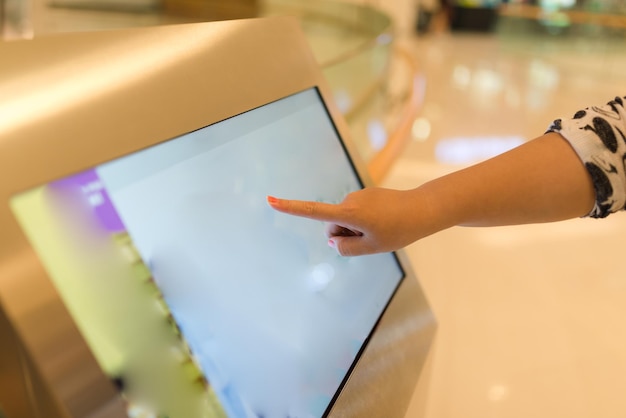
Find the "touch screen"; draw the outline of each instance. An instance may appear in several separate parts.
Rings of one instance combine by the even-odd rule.
[[[116,383],[127,402],[129,416],[272,418],[304,418],[324,416],[404,274],[392,253],[345,259],[327,246],[322,223],[278,213],[265,204],[267,195],[337,203],[361,185],[316,89],[310,89],[150,148],[20,194],[12,199],[11,206],[103,371]]]

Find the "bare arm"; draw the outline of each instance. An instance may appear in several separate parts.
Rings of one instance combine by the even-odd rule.
[[[549,133],[501,155],[476,165],[432,181],[420,187],[431,197],[431,203],[435,210],[444,212],[444,216],[452,225],[489,226],[549,222],[583,216],[589,212],[594,204],[595,196],[591,179],[586,169],[570,145],[559,134]]]
[[[548,133],[519,147],[484,162],[428,182],[412,190],[402,191],[377,188],[369,188],[348,195],[341,204],[334,205],[322,203],[267,198],[270,205],[278,211],[328,222],[327,233],[330,245],[343,255],[357,255],[396,250],[424,237],[455,225],[486,226],[549,222],[583,216],[593,208],[595,196],[590,176],[569,143],[556,133]]]

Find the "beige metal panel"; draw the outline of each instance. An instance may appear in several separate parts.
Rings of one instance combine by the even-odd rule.
[[[417,379],[422,370],[436,330],[435,319],[424,295],[414,275],[408,270],[408,274],[382,317],[373,337],[369,343],[346,387],[337,401],[331,415],[333,417],[386,417],[404,417],[409,401],[413,394]],[[407,259],[400,253],[404,268],[408,269]]]
[[[46,418],[59,418],[66,417],[63,410],[50,393],[16,335],[4,312],[0,306],[0,392],[2,396],[0,402],[0,417],[18,417],[41,416],[41,412],[45,412]]]
[[[73,417],[102,416],[124,416],[115,389],[101,371],[9,209],[8,201],[16,193],[172,138],[314,86],[318,87],[365,183],[372,184],[350,141],[347,127],[336,107],[296,20],[288,18],[271,18],[79,34],[68,34],[0,45],[0,163],[0,300],[20,337],[57,399]],[[375,416],[401,416],[407,405],[434,330],[432,315],[414,276],[409,273],[391,303],[332,411],[331,416],[361,416],[365,409]]]

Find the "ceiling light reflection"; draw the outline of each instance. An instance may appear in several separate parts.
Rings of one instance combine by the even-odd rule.
[[[476,71],[473,82],[474,87],[481,93],[495,94],[501,91],[503,87],[503,82],[501,77],[497,72],[490,70],[483,69]]]
[[[431,124],[428,119],[424,118],[425,117],[420,117],[415,120],[412,126],[412,134],[413,138],[417,141],[425,141],[430,136],[431,132]]]
[[[507,386],[500,384],[496,384],[489,388],[487,396],[490,401],[495,402],[500,402],[504,400],[508,397],[509,393],[509,389]]]
[[[376,119],[371,119],[367,124],[367,131],[370,145],[374,151],[380,151],[387,143],[387,133],[384,126],[382,122]]]
[[[532,84],[535,87],[547,90],[553,90],[558,87],[560,80],[560,75],[557,69],[551,65],[540,60],[536,59],[531,62],[529,70],[529,77]]]
[[[376,38],[376,42],[380,45],[386,45],[390,44],[393,40],[393,38],[391,34],[387,33],[383,33]]]
[[[311,269],[308,280],[308,284],[309,290],[316,293],[324,290],[335,277],[335,270],[331,264],[325,263],[321,263],[316,265]]]
[[[470,84],[472,75],[471,71],[467,66],[458,65],[454,67],[452,76],[453,82],[456,86],[462,89],[467,88]]]
[[[340,89],[334,92],[334,96],[335,102],[337,106],[341,113],[345,114],[351,109],[352,105],[352,99],[348,91],[344,89]]]

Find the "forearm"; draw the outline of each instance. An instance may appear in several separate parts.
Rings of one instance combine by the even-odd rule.
[[[558,134],[550,133],[542,136],[508,152],[481,163],[429,182],[410,192],[424,203],[432,224],[426,227],[416,225],[416,229],[430,234],[455,225],[478,226],[489,226],[547,222],[583,216],[589,212],[594,204],[595,195],[591,179],[585,167],[567,141]]]

